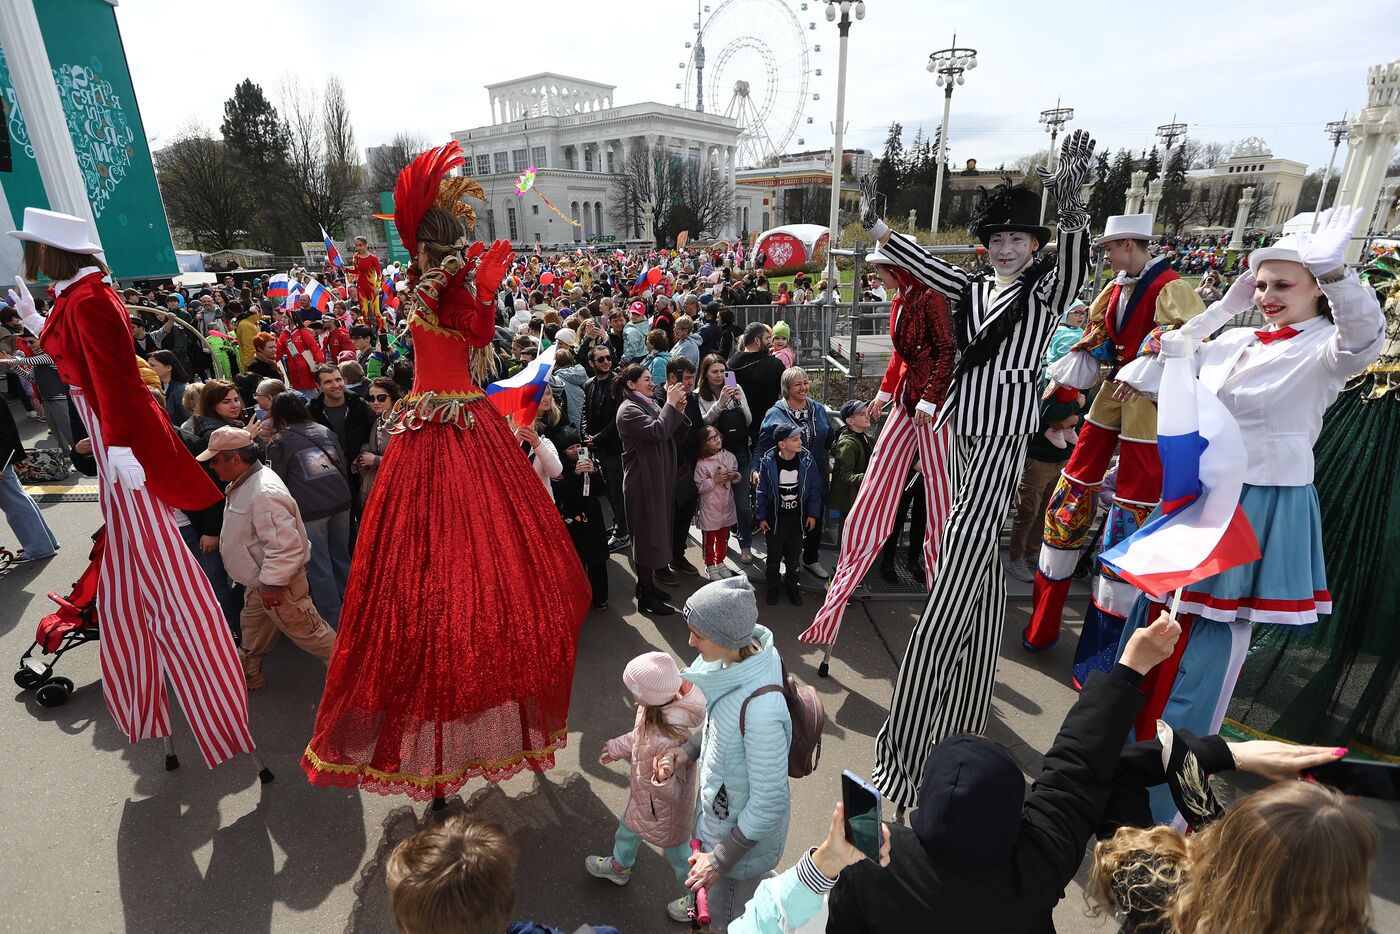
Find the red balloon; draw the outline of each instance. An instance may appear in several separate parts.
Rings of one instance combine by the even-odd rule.
[[[653,268],[647,272],[647,283],[654,285],[660,281],[663,275],[661,268]]]
[[[539,280],[542,285],[549,286],[554,280],[554,276],[552,272],[546,271],[541,274]]]

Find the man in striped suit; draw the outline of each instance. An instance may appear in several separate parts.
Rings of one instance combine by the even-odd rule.
[[[976,227],[993,267],[989,274],[974,275],[924,252],[911,237],[893,233],[876,215],[869,194],[862,195],[862,225],[887,256],[922,282],[947,296],[954,307],[954,329],[960,355],[949,394],[937,417],[936,427],[951,423],[955,433],[949,464],[952,504],[943,533],[933,587],[901,663],[888,718],[878,736],[873,782],[902,808],[914,806],[925,760],[934,743],[949,734],[983,731],[987,721],[1004,618],[1005,584],[997,553],[999,536],[1018,480],[1028,436],[1038,428],[1037,374],[1042,354],[1064,309],[1076,298],[1088,270],[1088,216],[1081,188],[1091,168],[1094,142],[1082,129],[1066,138],[1056,171],[1039,170],[1044,185],[1057,198],[1059,231],[1057,251],[1041,251],[1051,232],[1038,224],[1040,196],[1023,186],[998,188],[988,197]]]

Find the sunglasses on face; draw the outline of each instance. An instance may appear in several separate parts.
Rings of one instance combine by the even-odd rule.
[[[370,394],[368,397],[369,401],[376,402],[386,402],[390,400],[390,396],[387,394]]]
[[[598,356],[594,358],[595,363],[606,362],[611,362],[612,357],[608,355]]]

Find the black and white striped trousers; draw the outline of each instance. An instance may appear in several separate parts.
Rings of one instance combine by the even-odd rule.
[[[950,734],[983,732],[987,723],[1004,621],[1006,587],[998,555],[999,539],[1023,465],[1027,436],[958,436],[953,440],[950,464],[953,499],[941,542],[933,588],[925,608],[912,633],[898,675],[888,717],[877,737],[873,782],[886,797],[905,807],[915,807],[925,759],[936,742]]]

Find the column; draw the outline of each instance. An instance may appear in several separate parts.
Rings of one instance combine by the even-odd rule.
[[[1162,198],[1163,190],[1163,180],[1157,179],[1150,182],[1147,187],[1144,212],[1152,216],[1155,222],[1156,214]]]
[[[94,215],[69,131],[34,8],[30,2],[0,3],[0,40],[28,131],[45,191],[52,209],[86,219],[95,243],[100,243]]]
[[[1131,183],[1126,195],[1124,214],[1129,215],[1140,213],[1143,200],[1145,196],[1145,187],[1147,179],[1147,172],[1139,170],[1131,173]]]
[[[1250,211],[1254,201],[1255,188],[1251,186],[1243,188],[1238,208],[1231,240],[1227,247],[1227,250],[1239,251],[1244,249],[1243,235]]]
[[[1369,213],[1374,209],[1383,179],[1396,146],[1400,141],[1400,58],[1387,64],[1372,66],[1367,75],[1368,95],[1367,107],[1350,121],[1348,155],[1335,201],[1337,205],[1347,204]],[[1345,255],[1347,262],[1352,263],[1359,261],[1363,240],[1358,238],[1352,241]]]
[[[655,134],[646,134],[645,139],[646,169],[650,190],[654,193],[656,189],[656,161],[658,156],[657,145],[659,137]]]

